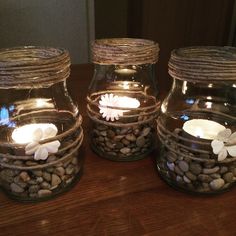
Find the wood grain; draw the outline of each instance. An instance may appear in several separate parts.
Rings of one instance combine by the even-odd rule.
[[[78,101],[79,107],[84,119],[85,139],[80,153],[81,157],[85,157],[84,174],[76,186],[68,192],[58,197],[48,201],[34,204],[26,204],[18,203],[8,199],[4,194],[0,193],[0,236],[57,235],[131,235],[176,235],[187,236],[208,235],[221,236],[236,235],[236,228],[235,224],[236,212],[234,208],[236,201],[236,189],[220,195],[212,196],[196,196],[176,191],[170,187],[159,178],[155,166],[155,158],[158,154],[158,150],[154,152],[147,158],[136,162],[126,163],[118,163],[109,161],[96,156],[88,146],[88,130],[89,124],[85,109],[86,102],[85,98],[89,82],[92,77],[93,69],[92,65],[81,65],[72,67],[71,77],[68,83],[72,96]]]

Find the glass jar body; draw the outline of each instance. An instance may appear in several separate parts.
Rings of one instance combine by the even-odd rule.
[[[209,194],[224,191],[234,185],[236,177],[236,159],[227,150],[227,144],[226,140],[236,131],[235,122],[236,113],[235,110],[236,99],[235,94],[236,90],[233,82],[218,83],[214,82],[191,82],[174,79],[173,85],[171,90],[161,107],[161,114],[158,120],[157,130],[162,146],[160,155],[157,159],[157,164],[158,170],[163,179],[176,188],[192,192]],[[221,132],[225,135],[225,140],[220,141]],[[226,151],[225,155],[223,158],[221,153]],[[219,147],[218,142],[224,146]],[[226,130],[230,131],[228,135]]]
[[[138,65],[102,65],[96,64],[93,79],[90,85],[88,93],[88,113],[92,122],[91,137],[91,145],[93,150],[101,156],[114,161],[131,161],[140,159],[146,156],[155,146],[155,120],[158,111],[157,92],[154,76],[154,65],[150,64]]]
[[[83,132],[81,126],[81,117],[77,105],[74,103],[67,90],[66,81],[67,76],[64,78],[60,76],[55,79],[59,72],[56,74],[55,70],[61,71],[69,69],[69,65],[64,67],[65,60],[61,61],[58,67],[55,67],[55,62],[57,55],[62,50],[39,48],[17,48],[16,54],[20,53],[20,62],[17,62],[18,66],[18,70],[7,65],[0,69],[7,71],[13,79],[6,86],[0,77],[0,118],[0,187],[9,197],[21,201],[39,201],[47,199],[59,194],[70,188],[79,178],[82,171],[83,161],[78,155],[79,148],[83,139]],[[35,51],[40,52],[34,58],[37,63],[38,70],[35,69],[34,60],[25,55],[29,53],[32,57]],[[43,65],[41,59],[41,55],[46,61],[45,56],[49,60],[47,65]],[[19,78],[18,74],[23,77],[24,85],[17,82]],[[37,82],[28,81],[34,78],[33,73],[37,73]],[[10,57],[8,64],[15,63],[16,59]],[[57,53],[51,58],[50,52]],[[25,65],[21,65],[25,60],[29,60]],[[45,70],[49,70],[49,74],[45,75]],[[0,60],[3,60],[2,56],[0,51]],[[66,51],[62,51],[63,56]]]

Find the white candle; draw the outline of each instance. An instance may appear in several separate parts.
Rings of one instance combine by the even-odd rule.
[[[100,111],[100,112],[107,121],[110,119],[112,120],[110,121],[118,120],[120,116],[123,116],[123,113],[126,112],[130,111],[128,108],[138,108],[140,106],[140,102],[135,98],[133,98],[125,96],[119,96],[111,94],[106,94],[101,96],[101,100],[99,101],[100,107],[99,105]],[[111,107],[126,108],[127,108],[127,109],[115,109]]]
[[[183,126],[183,130],[187,133],[195,137],[209,140],[213,140],[217,135],[219,132],[224,130],[225,128],[224,126],[214,121],[203,119],[191,119],[193,120],[186,121]]]
[[[115,72],[122,75],[131,75],[137,72],[135,71],[137,70],[132,69],[124,68],[120,69],[116,69]]]
[[[42,132],[43,133],[47,133],[46,129],[47,130],[51,130],[49,131],[55,130],[54,133],[57,132],[57,129],[55,125],[50,123],[40,123],[36,124],[28,124],[14,129],[14,130],[12,133],[12,138],[16,143],[21,144],[26,144],[35,141],[37,133],[36,131],[40,129]],[[47,135],[48,137],[48,134]]]

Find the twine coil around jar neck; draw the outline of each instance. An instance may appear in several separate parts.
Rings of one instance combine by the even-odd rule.
[[[70,60],[69,53],[65,49],[57,48],[46,47],[28,46],[23,47],[19,47],[2,49],[0,51],[0,89],[6,89],[10,88],[21,89],[26,89],[35,88],[48,87],[55,83],[65,80],[69,75],[70,71]]]
[[[93,63],[103,65],[133,65],[150,64],[154,64],[158,61],[159,46],[156,42],[149,40],[144,39],[128,38],[112,38],[108,39],[101,39],[95,40],[92,46],[92,54],[93,60],[92,58]]]
[[[236,48],[232,47],[199,46],[200,47],[189,47],[177,49],[172,51],[170,59],[168,64],[169,68],[169,74],[174,78],[181,80],[192,82],[211,83],[209,82],[219,83],[232,82],[236,81]]]

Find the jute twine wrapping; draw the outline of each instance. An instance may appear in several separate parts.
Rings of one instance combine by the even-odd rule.
[[[153,41],[144,39],[126,38],[111,38],[109,39],[102,39],[96,40],[92,45],[92,54],[93,60],[92,58],[93,63],[97,64],[110,65],[130,65],[151,64],[155,64],[158,59],[159,48],[158,44]]]
[[[169,61],[169,74],[174,78],[187,81],[208,83],[213,82],[221,83],[224,82],[229,81],[233,82],[236,81],[236,48],[232,47],[205,47],[190,47],[177,49],[172,51],[170,60]]]
[[[30,46],[26,47],[20,47],[4,49],[0,49],[0,88],[6,89],[7,88],[13,88],[20,89],[36,87],[48,87],[54,83],[65,80],[69,76],[70,70],[70,61],[69,54],[66,50],[46,47],[39,47]]]

